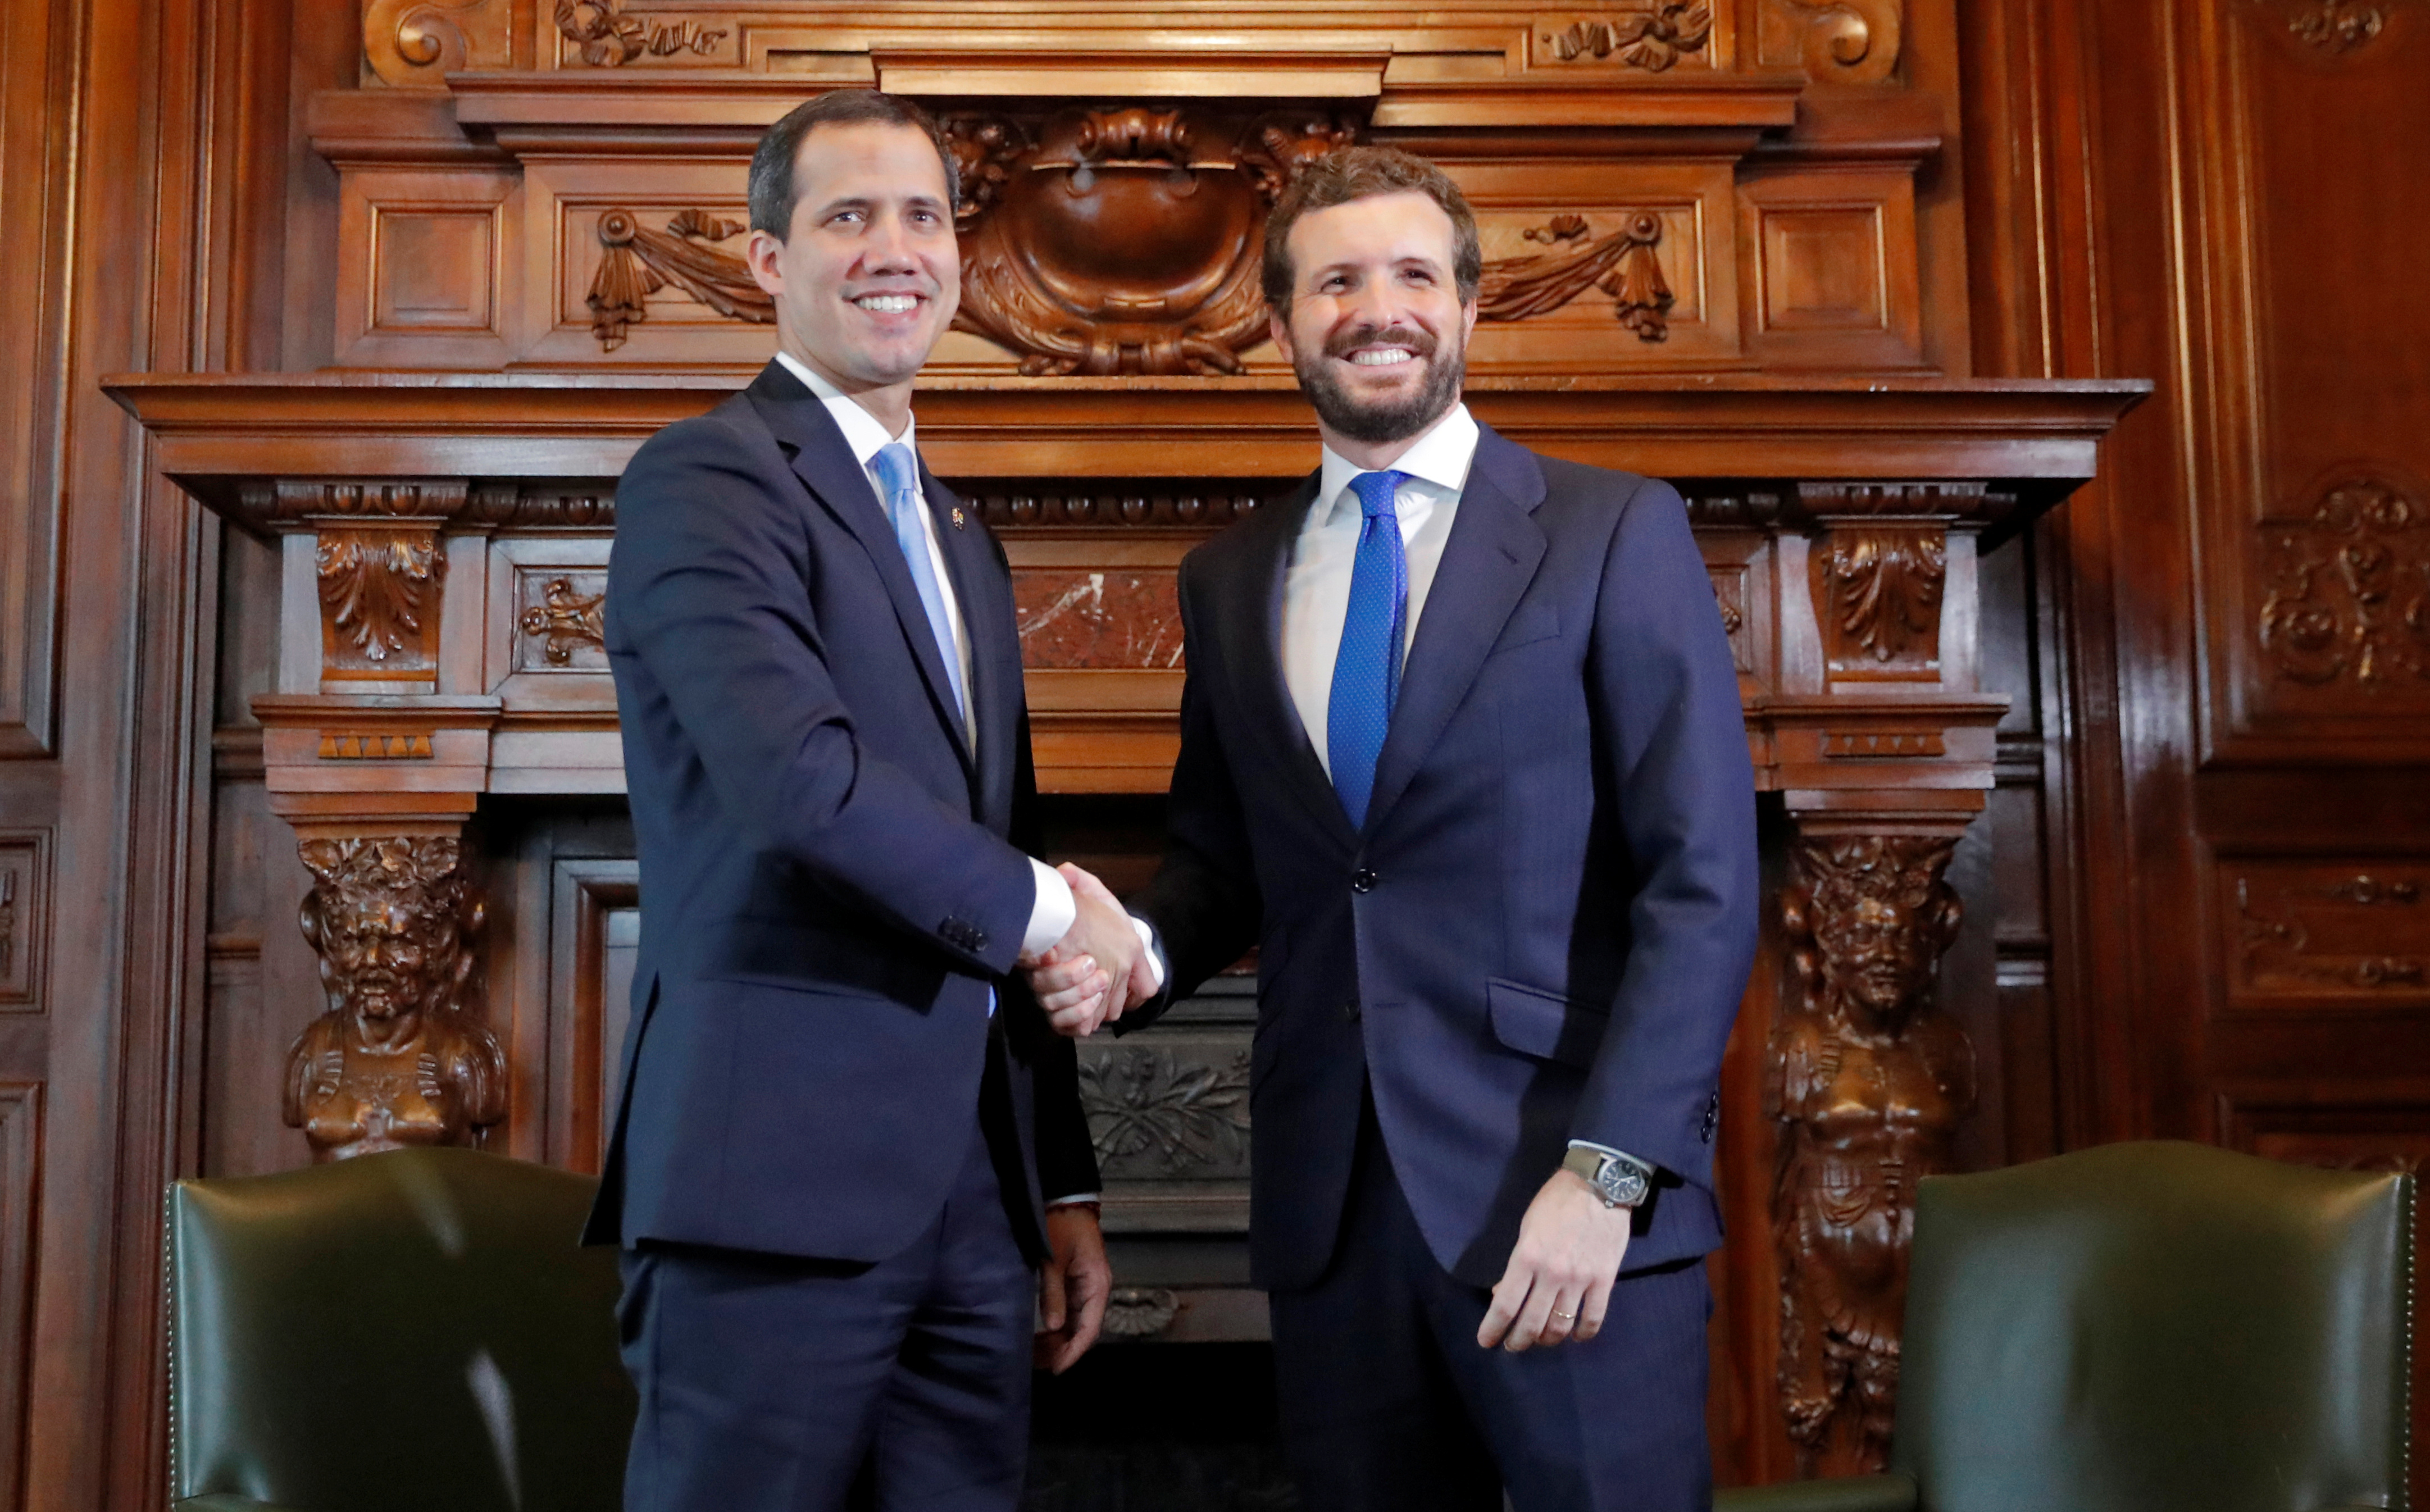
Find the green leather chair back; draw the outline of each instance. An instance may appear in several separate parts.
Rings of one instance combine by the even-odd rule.
[[[263,1503],[300,1512],[615,1512],[635,1405],[619,1356],[614,1311],[620,1289],[614,1252],[576,1245],[595,1180],[465,1149],[421,1149],[380,1154],[276,1175],[175,1183],[168,1203],[173,1495],[214,1507]]]
[[[2410,1178],[2305,1169],[2188,1143],[2111,1145],[2006,1170],[1925,1180],[1920,1187],[1892,1469],[1915,1476],[1926,1512],[2307,1512],[2333,1505],[2404,1508],[2413,1221]]]

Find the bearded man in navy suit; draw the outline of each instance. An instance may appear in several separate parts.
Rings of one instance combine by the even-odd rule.
[[[591,1239],[624,1246],[624,1353],[640,1392],[624,1499],[630,1512],[824,1512],[847,1503],[934,1512],[1010,1512],[1023,1487],[1035,1320],[1043,1311],[1045,1363],[1067,1367],[1095,1337],[1110,1282],[1091,1197],[1099,1185],[1066,1031],[1093,1027],[1096,990],[1129,976],[1143,935],[1085,874],[1031,859],[1034,787],[1007,561],[997,543],[921,463],[910,408],[913,378],[953,317],[959,290],[952,156],[918,107],[864,90],[824,94],[771,127],[751,166],[749,265],[774,303],[780,353],[742,393],[651,439],[622,478],[605,616],[640,856],[643,931],[619,1103]],[[1051,945],[1071,961],[1074,1004],[1054,1025],[1013,972]]]
[[[1708,1503],[1705,1254],[1721,1241],[1710,1168],[1721,1058],[1755,951],[1758,889],[1754,790],[1732,656],[1680,497],[1662,482],[1538,457],[1475,422],[1459,398],[1482,260],[1473,213],[1439,169],[1391,149],[1348,148],[1309,168],[1270,219],[1264,273],[1273,334],[1316,410],[1325,450],[1307,486],[1191,554],[1179,574],[1188,672],[1164,868],[1132,907],[1157,929],[1172,990],[1184,993],[1257,944],[1260,1000],[1253,1051],[1252,1278],[1269,1291],[1284,1438],[1307,1505],[1327,1512],[1490,1512],[1506,1490],[1520,1512],[1689,1512]],[[1125,985],[1131,1028],[1162,1005],[1152,956]],[[1032,979],[1048,1002],[1094,978],[1050,956]]]

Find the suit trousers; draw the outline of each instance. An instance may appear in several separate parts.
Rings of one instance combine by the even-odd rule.
[[[1315,1285],[1270,1297],[1282,1435],[1304,1505],[1328,1512],[1499,1512],[1505,1487],[1518,1512],[1703,1512],[1712,1499],[1705,1421],[1711,1299],[1701,1260],[1624,1277],[1616,1284],[1603,1331],[1592,1340],[1513,1354],[1475,1342],[1491,1293],[1458,1281],[1437,1262],[1410,1213],[1370,1105],[1363,1118],[1338,1251]]]
[[[1007,1214],[993,1140],[973,1128],[959,1176],[938,1217],[908,1249],[874,1265],[646,1242],[623,1254],[622,1350],[641,1399],[626,1477],[625,1512],[830,1512],[871,1505],[884,1512],[1010,1512],[1020,1500],[1027,1445],[1036,1287]]]

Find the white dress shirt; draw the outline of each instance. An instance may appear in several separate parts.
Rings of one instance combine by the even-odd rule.
[[[1281,621],[1281,653],[1285,683],[1316,755],[1329,775],[1328,716],[1331,687],[1344,624],[1363,511],[1350,482],[1364,471],[1327,446],[1323,449],[1317,494],[1294,543],[1286,577]],[[1394,492],[1407,574],[1404,654],[1414,636],[1456,515],[1479,439],[1479,427],[1462,403],[1452,408],[1389,467],[1407,475]]]

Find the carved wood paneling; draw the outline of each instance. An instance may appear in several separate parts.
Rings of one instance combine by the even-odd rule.
[[[42,1087],[35,1083],[0,1081],[0,1486],[23,1486],[29,1406],[25,1368],[32,1342],[37,1223],[42,1209]]]
[[[2409,487],[2360,470],[2329,482],[2305,519],[2264,523],[2267,593],[2257,614],[2256,636],[2269,670],[2278,679],[2322,691],[2340,706],[2371,705],[2430,707],[2430,501]]]
[[[50,837],[47,831],[0,830],[0,1012],[38,1010],[42,1006],[43,957],[49,937]]]
[[[518,1122],[538,1123],[544,1132],[544,1159],[570,1169],[596,1172],[604,1157],[630,1001],[641,926],[638,862],[628,859],[557,859],[551,870],[547,945],[550,967],[546,1036],[535,1079],[546,1097],[545,1109],[518,1109]]]
[[[2430,1005],[2430,857],[2369,856],[2336,860],[2237,857],[2221,862],[2219,881],[2230,1001],[2239,1006],[2294,1008],[2308,1012],[2348,1009],[2380,1012]]]
[[[1738,249],[1751,295],[1747,316],[1751,342],[1770,366],[1921,367],[1924,365],[1920,272],[1916,257],[1914,181],[1910,172],[1849,166],[1790,175],[1755,177],[1740,187],[1741,224]]]
[[[72,219],[65,211],[72,188],[76,72],[68,62],[79,45],[74,8],[25,3],[0,9],[0,266],[8,269],[14,293],[9,319],[0,320],[0,756],[39,755],[51,748],[58,557],[63,492],[60,447],[66,425],[69,248]]]

